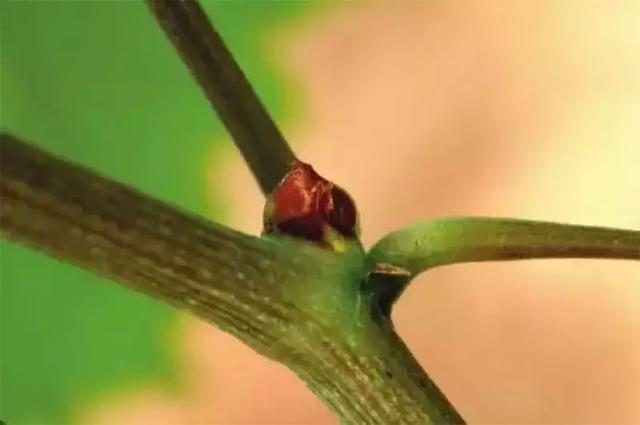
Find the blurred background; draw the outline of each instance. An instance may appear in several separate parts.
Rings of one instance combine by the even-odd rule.
[[[496,1],[488,2],[204,2],[207,11],[300,156],[350,191],[359,205],[364,242],[369,245],[388,232],[422,219],[451,215],[505,216],[640,229],[640,3],[633,1]],[[231,337],[206,324],[111,283],[17,245],[2,240],[0,262],[1,298],[0,416],[7,424],[335,424],[337,420],[290,371],[261,357]],[[1,2],[1,126],[33,143],[194,212],[251,233],[259,233],[262,199],[251,176],[197,87],[142,2],[30,2]],[[548,260],[492,264],[459,265],[430,271],[415,282],[399,302],[394,314],[398,329],[427,371],[471,424],[640,423],[640,263],[590,260]]]

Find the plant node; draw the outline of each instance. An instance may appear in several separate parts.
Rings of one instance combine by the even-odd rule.
[[[321,246],[342,253],[350,242],[359,241],[358,216],[354,201],[343,189],[319,175],[310,165],[299,160],[294,160],[289,171],[267,198],[263,216],[263,235],[278,234],[286,235],[296,238],[308,240]]]

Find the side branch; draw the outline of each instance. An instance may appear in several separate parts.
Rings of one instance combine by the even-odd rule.
[[[202,88],[207,98],[216,111],[244,157],[264,193],[269,193],[286,174],[294,158],[292,151],[255,93],[247,79],[220,37],[197,2],[193,0],[147,0],[147,4],[160,25],[164,30]]]
[[[640,259],[640,231],[511,219],[487,218],[450,218],[420,223],[390,234],[376,244],[369,255],[376,262],[391,264],[405,269],[414,275],[433,267],[454,263],[529,259],[540,258],[585,258]]]
[[[46,252],[50,255],[126,284],[141,292],[163,300],[180,308],[187,309],[229,331],[263,352],[274,343],[271,334],[292,320],[290,306],[277,297],[278,289],[273,286],[281,284],[286,274],[299,276],[303,273],[284,260],[280,247],[187,214],[125,186],[96,175],[80,167],[53,157],[19,141],[10,135],[2,134],[0,138],[1,231],[3,236]]]

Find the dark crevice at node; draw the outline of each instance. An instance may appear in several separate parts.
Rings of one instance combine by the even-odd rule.
[[[373,320],[382,325],[386,325],[393,327],[391,321],[391,311],[394,304],[406,287],[411,277],[409,272],[401,268],[392,265],[384,264],[377,264],[362,283],[362,291],[369,295],[370,299],[370,313]]]

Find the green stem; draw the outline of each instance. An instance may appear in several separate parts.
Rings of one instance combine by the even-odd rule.
[[[542,258],[603,258],[640,260],[640,231],[524,220],[493,218],[449,218],[423,222],[387,235],[374,246],[369,255],[374,262],[387,263],[407,270],[413,275],[434,267],[449,264],[467,262],[514,260]]]
[[[290,165],[295,158],[291,149],[255,93],[249,82],[196,0],[146,0],[149,8],[200,85],[209,101],[216,111],[241,152],[264,193],[268,194],[288,172]]]
[[[307,273],[284,259],[291,256],[279,246],[235,231],[178,210],[128,187],[96,175],[80,167],[49,155],[6,134],[0,135],[0,204],[2,236],[43,251],[55,257],[124,283],[133,288],[212,321],[255,347],[273,347],[274,332],[291,322],[291,307],[278,302],[270,302],[271,294],[278,292],[280,283],[287,275],[287,270],[301,279]],[[305,256],[303,262],[313,265]]]
[[[360,289],[367,270],[361,250],[355,249],[339,255],[304,242],[266,240],[248,236],[181,211],[126,186],[97,175],[86,169],[55,157],[3,133],[0,137],[0,227],[3,237],[29,246],[130,287],[147,295],[189,311],[231,333],[261,353],[286,365],[299,375],[319,397],[337,412],[346,424],[408,424],[463,423],[460,416],[421,368],[387,322],[372,320],[368,301],[371,294]]]

